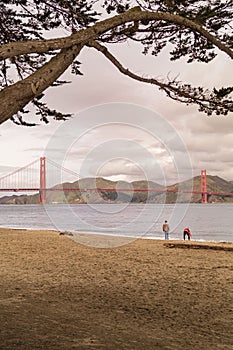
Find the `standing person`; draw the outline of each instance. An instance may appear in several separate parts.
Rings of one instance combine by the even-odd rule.
[[[165,237],[165,240],[168,240],[169,238],[169,230],[170,230],[169,226],[167,222],[167,220],[165,220],[164,225],[163,223],[162,229],[164,233]]]
[[[184,241],[186,238],[186,234],[188,238],[189,241],[192,236],[192,234],[189,228],[187,227],[186,227],[183,232],[183,237]]]

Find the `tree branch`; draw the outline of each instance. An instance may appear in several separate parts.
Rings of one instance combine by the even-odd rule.
[[[182,85],[175,80],[166,83],[153,78],[146,78],[135,74],[128,69],[124,68],[120,62],[111,54],[105,46],[101,45],[97,41],[92,41],[87,45],[94,48],[100,52],[123,74],[137,81],[158,86],[161,90],[165,91],[168,96],[173,99],[180,102],[185,103],[193,103],[198,104],[201,110],[205,111],[209,115],[216,111],[217,115],[221,109],[221,113],[226,114],[230,111],[233,111],[233,102],[230,100],[222,100],[219,98],[218,91],[214,92],[209,91],[202,88],[191,88],[191,86],[187,84]],[[229,90],[230,94],[233,90]]]
[[[55,82],[65,71],[71,64],[75,58],[80,52],[83,46],[81,45],[74,45],[73,47],[64,49],[30,76],[0,91],[0,103],[1,107],[0,124],[8,119],[24,107],[37,96],[38,96]]]
[[[206,30],[200,25],[193,21],[179,15],[162,12],[157,12],[141,11],[140,7],[135,7],[123,13],[94,24],[91,28],[83,29],[67,37],[44,40],[34,40],[14,42],[3,45],[0,48],[0,60],[24,54],[39,53],[44,53],[55,50],[68,48],[69,47],[80,44],[85,45],[88,41],[97,39],[102,34],[128,22],[141,21],[156,21],[161,20],[165,21],[189,28],[195,32],[199,33],[215,46],[232,58],[233,58],[233,51],[227,46]]]

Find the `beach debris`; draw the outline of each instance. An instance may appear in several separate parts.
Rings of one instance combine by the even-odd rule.
[[[59,235],[72,236],[73,236],[73,233],[68,231],[63,231],[59,233]]]
[[[229,245],[223,245],[205,244],[200,244],[194,243],[196,244],[184,243],[177,243],[171,242],[173,243],[164,243],[164,247],[165,246],[169,248],[173,248],[196,249],[205,249],[218,250],[229,251],[233,251],[233,245],[229,243]]]

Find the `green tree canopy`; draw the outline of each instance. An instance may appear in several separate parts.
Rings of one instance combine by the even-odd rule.
[[[57,119],[65,119],[70,116],[52,109],[42,100],[47,87],[65,84],[65,81],[59,80],[63,73],[70,67],[72,73],[76,75],[81,74],[78,56],[85,46],[91,47],[102,53],[122,73],[138,81],[155,85],[165,92],[168,97],[186,104],[196,104],[200,110],[210,115],[213,113],[226,115],[229,111],[233,111],[233,102],[231,97],[233,86],[224,86],[219,89],[214,88],[210,90],[202,86],[193,86],[189,83],[179,81],[177,78],[172,79],[166,78],[160,80],[137,75],[122,64],[111,52],[111,46],[117,43],[132,41],[142,44],[141,54],[158,56],[166,46],[169,50],[170,60],[174,61],[185,57],[188,63],[199,61],[207,64],[211,61],[222,51],[229,59],[233,59],[233,36],[232,32],[233,18],[233,0],[140,0],[136,1],[118,0],[93,1],[79,0],[47,0],[46,2],[38,0],[2,0],[0,4],[1,23],[0,38],[0,63],[1,67],[0,78],[1,89],[0,94],[0,124],[10,118],[16,123],[31,125],[24,121],[24,114],[29,112],[30,108],[29,103],[33,104],[40,119],[47,123],[50,117]],[[59,35],[55,36],[62,29],[68,34],[63,37]],[[160,72],[155,72],[156,77]]]

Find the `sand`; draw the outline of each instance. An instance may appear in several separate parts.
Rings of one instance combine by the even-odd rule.
[[[233,244],[220,244],[174,241],[138,240],[131,242],[120,240],[121,246],[103,249],[84,245],[95,240],[95,246],[101,246],[109,237],[81,235],[84,244],[79,244],[68,237],[52,231],[33,231],[0,229],[0,350],[26,350],[46,349],[53,350],[79,349],[136,350],[168,349],[207,350],[233,350],[233,320],[232,315],[233,296],[232,292],[233,252]]]

